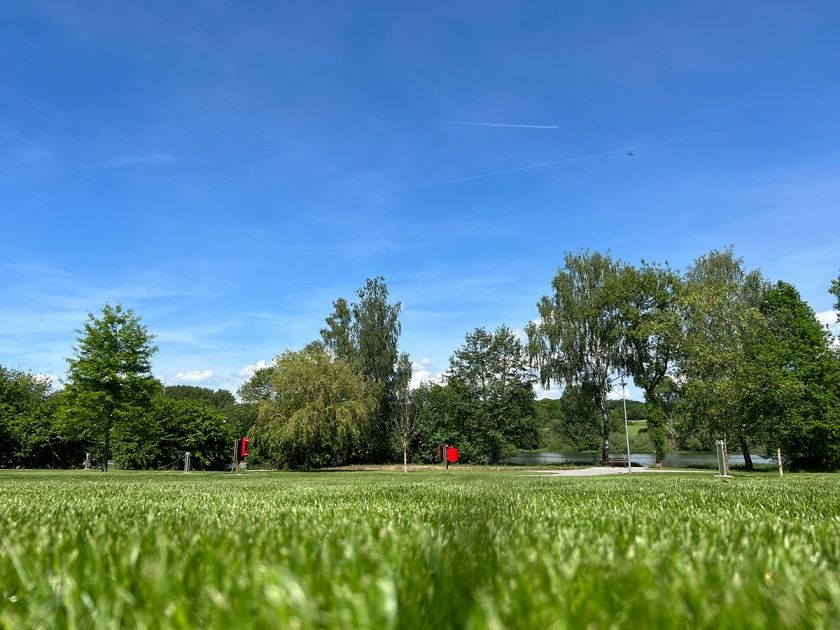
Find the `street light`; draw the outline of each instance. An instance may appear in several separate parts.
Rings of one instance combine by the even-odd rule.
[[[625,391],[626,383],[622,377],[620,384],[622,387],[622,397],[624,414],[625,432],[626,439],[627,459],[628,473],[632,473],[630,446],[628,424],[627,416],[626,399]]]

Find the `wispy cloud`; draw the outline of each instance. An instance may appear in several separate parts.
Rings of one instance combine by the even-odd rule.
[[[97,164],[102,167],[118,167],[140,165],[169,164],[178,161],[177,157],[173,155],[165,153],[152,153],[148,154],[128,155],[109,159]]]
[[[521,124],[517,123],[502,123],[480,122],[447,122],[444,124],[459,126],[487,127],[500,128],[538,129],[560,129],[558,125]]]
[[[651,143],[623,147],[600,152],[585,154],[519,167],[486,173],[454,179],[442,182],[444,184],[451,184],[496,176],[523,171],[558,165],[570,162],[588,159],[596,157],[620,153],[628,153],[631,157],[633,152],[640,149],[676,142],[685,139],[690,136],[685,136]]]

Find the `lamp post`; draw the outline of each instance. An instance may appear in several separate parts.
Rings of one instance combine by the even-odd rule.
[[[622,387],[622,396],[624,416],[625,432],[626,439],[627,459],[628,473],[632,473],[632,468],[630,458],[631,458],[628,425],[626,403],[626,396],[625,391],[626,383],[623,377],[620,383]]]

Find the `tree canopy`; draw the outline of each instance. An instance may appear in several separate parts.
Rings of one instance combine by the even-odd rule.
[[[147,456],[142,433],[143,417],[152,395],[160,386],[151,373],[151,359],[158,348],[152,344],[153,337],[131,309],[105,304],[99,318],[90,313],[82,329],[77,330],[77,345],[68,361],[67,402],[67,417],[81,439],[101,444],[103,467],[111,455],[112,429],[117,428],[117,448],[123,458],[145,460]]]
[[[398,342],[401,331],[399,319],[401,303],[388,303],[389,293],[385,280],[382,276],[366,280],[365,286],[356,291],[358,301],[350,304],[342,297],[333,302],[334,312],[326,318],[327,326],[320,331],[323,345],[332,356],[347,363],[356,374],[365,378],[372,384],[377,402],[376,411],[367,428],[359,455],[364,460],[375,462],[386,461],[391,453],[390,420],[393,416],[394,392],[398,355]]]
[[[618,294],[621,263],[605,253],[582,251],[575,254],[566,253],[564,266],[558,270],[552,282],[553,293],[540,299],[537,305],[539,319],[529,324],[527,328],[529,354],[538,368],[540,380],[545,387],[555,384],[584,387],[592,396],[602,416],[602,458],[606,461],[610,455],[610,425],[607,398],[617,374],[623,364],[621,340],[621,324]]]
[[[277,359],[271,374],[272,398],[262,402],[254,433],[266,455],[278,465],[305,469],[339,465],[347,462],[360,445],[376,407],[376,399],[369,382],[354,373],[346,361],[332,357],[322,349],[310,347],[298,352],[286,352]]]

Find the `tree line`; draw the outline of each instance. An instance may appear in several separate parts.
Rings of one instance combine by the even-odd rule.
[[[810,469],[840,468],[840,353],[834,339],[790,283],[767,281],[758,270],[749,270],[730,248],[706,253],[681,273],[666,264],[644,261],[635,266],[601,252],[568,252],[544,296],[538,300],[534,318],[521,333],[503,324],[494,330],[475,328],[454,351],[442,379],[412,387],[412,360],[399,348],[401,303],[390,301],[384,277],[369,279],[352,300],[337,298],[317,338],[301,350],[283,352],[241,386],[237,393],[186,386],[165,387],[152,376],[153,337],[133,311],[106,304],[99,316],[90,315],[79,332],[63,390],[51,391],[48,383],[28,373],[0,367],[0,466],[73,467],[90,451],[102,462],[112,458],[122,467],[163,468],[189,449],[197,468],[220,469],[228,463],[233,438],[251,435],[255,457],[262,465],[304,469],[363,463],[432,461],[437,443],[457,444],[463,461],[497,463],[511,450],[550,448],[597,451],[604,460],[623,449],[623,417],[614,400],[622,382],[633,382],[644,392],[644,403],[630,404],[630,416],[644,424],[644,439],[660,463],[671,448],[710,450],[715,439],[726,438],[751,468],[751,452],[781,452],[789,466]],[[559,400],[536,400],[535,385],[562,390]],[[829,287],[840,309],[840,276]]]

